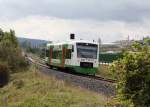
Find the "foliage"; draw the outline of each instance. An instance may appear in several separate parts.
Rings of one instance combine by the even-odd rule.
[[[0,87],[2,87],[8,83],[9,79],[9,72],[8,65],[4,63],[0,62]]]
[[[115,60],[119,60],[117,59],[122,58],[122,53],[100,53],[99,56],[99,61],[103,63],[111,63]]]
[[[117,98],[123,106],[129,107],[127,106],[142,107],[149,107],[150,105],[150,66],[150,50],[148,45],[147,44],[141,45],[139,43],[135,43],[132,47],[132,52],[124,52],[124,57],[118,61],[115,61],[112,66],[111,69],[116,75],[117,81],[118,79],[117,88]]]
[[[17,38],[15,36],[15,32],[12,30],[9,31],[11,32],[3,32],[1,29],[0,32],[0,60],[4,62],[7,62],[11,71],[15,71],[20,68],[22,67],[26,67],[27,66],[27,62],[26,62],[24,57],[22,56],[22,52],[19,46],[19,44]]]
[[[147,37],[143,39],[145,44],[150,45],[150,37]]]

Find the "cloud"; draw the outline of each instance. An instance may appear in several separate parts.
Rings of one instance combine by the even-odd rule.
[[[38,16],[42,16],[55,17],[66,19],[76,19],[74,20],[81,19],[87,19],[105,21],[112,21],[110,20],[116,21],[135,22],[143,21],[143,19],[148,18],[150,18],[150,1],[148,0],[144,0],[144,2],[141,0],[0,0],[0,12],[1,14],[0,19],[6,20],[6,19],[10,20],[15,19],[19,19],[24,17],[40,15]]]
[[[103,21],[87,19],[75,19],[69,19],[53,17],[43,16],[31,16],[23,18],[13,21],[0,21],[1,25],[0,27],[6,30],[13,29],[16,31],[17,36],[25,37],[30,38],[34,38],[47,40],[60,41],[69,39],[69,34],[71,33],[75,33],[77,39],[86,39],[91,40],[93,39],[98,40],[99,36],[101,38],[103,42],[111,42],[116,40],[125,39],[129,36],[127,35],[129,35],[131,39],[140,39],[144,36],[147,36],[150,32],[149,27],[150,29],[150,20],[148,19],[144,19],[143,23],[129,23],[121,21]]]
[[[68,38],[70,33],[75,33],[78,39],[93,39],[97,40],[100,36],[103,42],[111,42],[117,40],[126,39],[129,34],[131,39],[140,39],[144,36],[150,35],[150,0],[144,0],[144,2],[141,0],[0,0],[0,27],[6,30],[11,29],[15,29],[17,36],[42,39],[49,40],[53,40],[55,41],[60,40],[64,40]]]

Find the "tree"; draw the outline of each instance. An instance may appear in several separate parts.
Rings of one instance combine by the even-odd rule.
[[[148,37],[147,37],[143,39],[144,43],[150,45],[150,38]]]
[[[7,62],[9,66],[9,68],[13,71],[15,71],[20,68],[24,66],[25,68],[27,63],[26,64],[25,59],[22,55],[21,48],[20,49],[18,41],[15,35],[15,32],[12,30],[9,31],[11,32],[3,32],[1,29],[0,33],[2,36],[1,35],[0,46],[0,61],[5,62]]]
[[[4,33],[2,29],[0,29],[0,43],[4,35]]]
[[[121,60],[114,62],[111,68],[111,70],[117,74],[116,77],[118,81],[117,86],[117,98],[123,106],[127,106],[142,107],[149,107],[150,105],[150,50],[148,45],[147,44],[141,45],[137,43],[135,43],[132,47],[133,52],[124,52],[124,56]]]
[[[10,30],[10,35],[11,41],[15,46],[16,47],[20,46],[19,45],[18,41],[15,35],[15,31],[14,30]]]

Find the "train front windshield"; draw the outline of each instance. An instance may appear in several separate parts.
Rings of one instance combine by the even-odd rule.
[[[86,58],[97,59],[97,57],[98,45],[94,44],[86,43],[77,43],[77,57],[80,58]]]

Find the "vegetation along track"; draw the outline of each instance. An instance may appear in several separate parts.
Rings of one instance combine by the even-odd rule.
[[[66,81],[68,83],[79,86],[83,88],[89,89],[89,90],[104,94],[105,95],[110,96],[115,95],[115,82],[116,82],[115,80],[107,79],[103,78],[103,77],[87,75],[84,75],[71,72],[63,71],[61,72],[57,70],[51,69],[46,65],[37,61],[38,60],[35,60],[30,57],[28,57],[28,60],[32,63],[37,65],[41,72],[47,75],[51,75],[56,77],[58,79]]]

